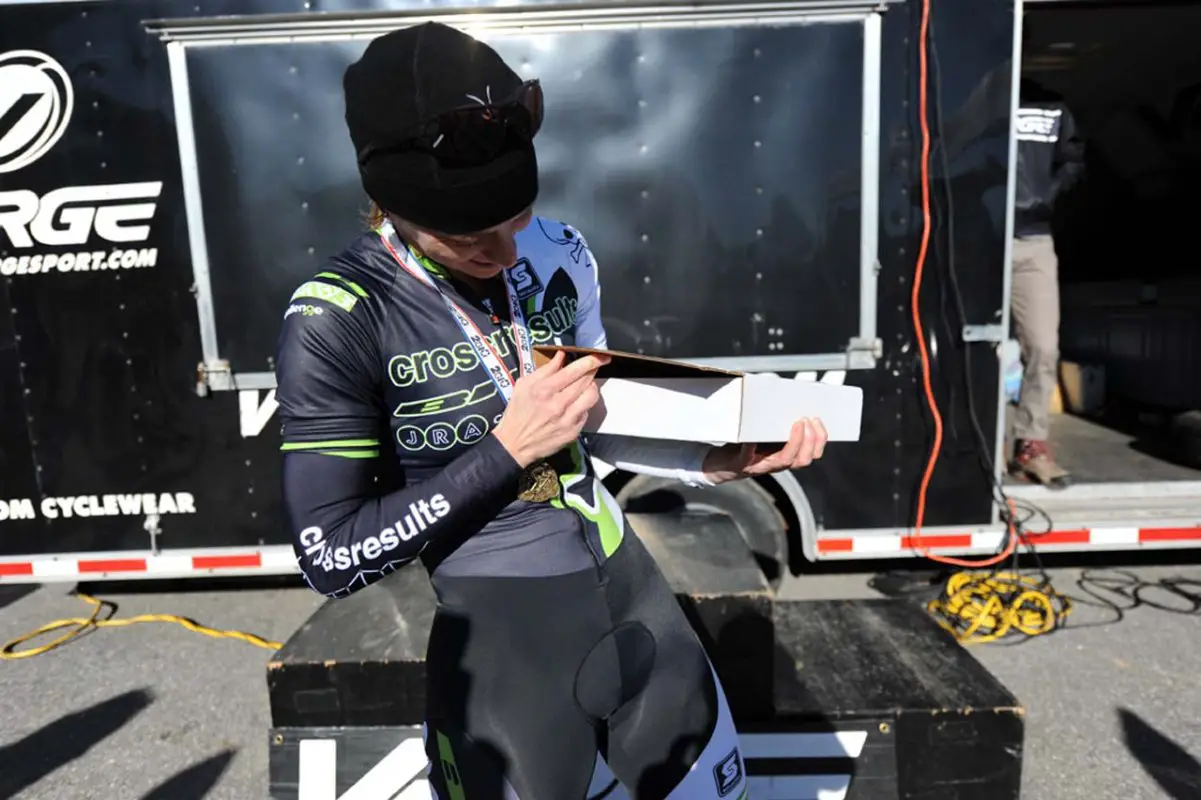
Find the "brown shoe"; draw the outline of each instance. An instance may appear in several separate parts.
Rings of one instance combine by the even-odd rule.
[[[1072,482],[1070,474],[1055,462],[1046,441],[1032,440],[1020,440],[1015,443],[1015,454],[1009,465],[1010,474],[1016,477],[1021,477],[1056,490],[1067,488]]]

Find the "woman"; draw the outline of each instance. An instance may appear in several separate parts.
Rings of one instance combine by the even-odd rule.
[[[426,23],[377,38],[345,73],[346,118],[365,190],[375,203],[371,228],[294,292],[278,345],[277,374],[284,443],[284,494],[301,570],[315,591],[342,598],[420,556],[440,602],[428,645],[426,746],[432,764],[430,783],[439,798],[583,799],[599,751],[625,786],[640,798],[743,797],[746,777],[720,684],[665,580],[590,467],[589,453],[636,472],[708,484],[802,466],[821,456],[826,436],[820,422],[803,421],[780,452],[603,437],[581,442],[582,423],[598,397],[594,373],[608,359],[592,355],[565,364],[562,354],[535,370],[531,340],[605,348],[595,261],[577,229],[532,215],[538,185],[533,140],[542,119],[538,83],[522,81],[489,47],[449,27]]]

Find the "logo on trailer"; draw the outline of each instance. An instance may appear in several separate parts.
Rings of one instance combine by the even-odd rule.
[[[10,187],[12,182],[6,179],[0,192],[0,277],[31,276],[61,273],[125,270],[155,267],[159,248],[135,246],[148,241],[163,182],[154,180],[115,184],[62,186],[46,192]],[[31,49],[0,53],[0,174],[19,171],[42,158],[61,140],[70,123],[75,101],[71,80],[62,66],[48,55]]]
[[[74,103],[73,86],[64,68],[50,56],[34,50],[17,50],[0,54],[0,173],[13,172],[28,166],[46,154],[58,141],[66,130],[72,114]]]

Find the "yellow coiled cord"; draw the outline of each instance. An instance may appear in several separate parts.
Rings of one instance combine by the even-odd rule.
[[[944,588],[944,596],[930,601],[926,607],[939,624],[962,643],[969,644],[995,641],[1013,633],[1034,636],[1049,633],[1062,625],[1073,609],[1070,599],[1053,588],[1047,580],[1011,572],[963,571],[951,576]]]

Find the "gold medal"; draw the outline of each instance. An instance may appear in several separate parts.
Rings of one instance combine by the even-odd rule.
[[[558,496],[560,487],[559,482],[559,477],[555,469],[545,461],[539,461],[524,470],[519,480],[519,499],[529,502],[546,502]]]

